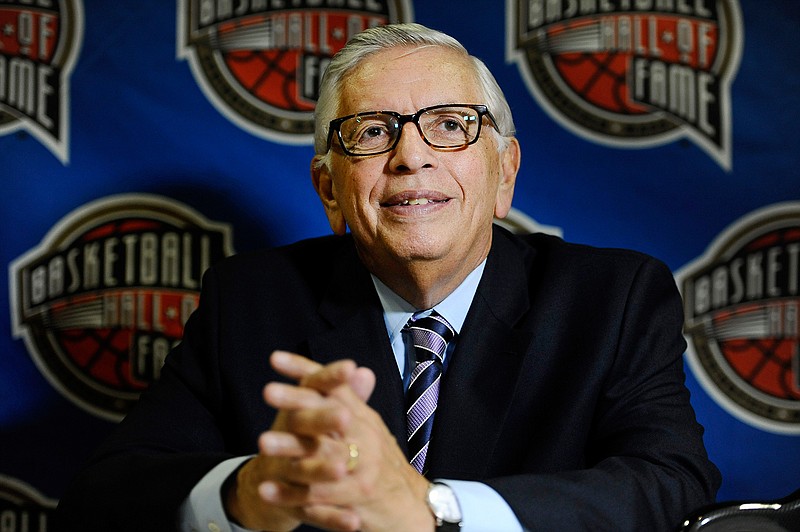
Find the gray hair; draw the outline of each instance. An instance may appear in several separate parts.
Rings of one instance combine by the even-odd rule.
[[[315,154],[322,158],[317,161],[318,165],[326,165],[328,157],[327,140],[330,120],[335,119],[339,112],[341,89],[347,75],[369,56],[378,52],[395,47],[426,47],[431,46],[447,48],[458,52],[471,60],[480,87],[486,104],[494,117],[499,135],[498,149],[503,150],[507,145],[508,139],[514,136],[515,129],[510,108],[506,99],[496,80],[484,63],[476,57],[470,55],[461,43],[448,35],[415,23],[406,23],[373,27],[357,34],[333,57],[323,76],[315,113]]]

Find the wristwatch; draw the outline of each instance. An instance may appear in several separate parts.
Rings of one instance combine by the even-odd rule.
[[[443,483],[435,482],[430,484],[426,497],[426,501],[436,520],[436,532],[458,532],[461,528],[462,515],[457,498],[451,487]]]

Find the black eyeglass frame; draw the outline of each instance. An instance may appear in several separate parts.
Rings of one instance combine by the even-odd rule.
[[[487,116],[496,127],[496,121],[486,105],[480,104],[469,104],[454,103],[436,105],[422,108],[412,114],[403,114],[393,111],[370,111],[353,114],[337,118],[330,121],[327,142],[327,152],[331,149],[334,130],[339,140],[339,144],[345,154],[353,157],[378,155],[392,151],[398,144],[405,124],[409,122],[414,123],[423,141],[431,147],[439,149],[460,149],[475,143],[480,137],[484,116]],[[463,107],[473,109],[478,115],[478,128],[474,139],[465,144],[457,146],[446,146],[434,144],[427,139],[419,124],[419,118],[428,111],[449,107]],[[378,114],[386,114],[395,117],[398,122],[397,135],[391,145],[378,152],[362,153],[352,152],[345,147],[340,128],[341,124],[350,119],[358,117],[377,115]]]

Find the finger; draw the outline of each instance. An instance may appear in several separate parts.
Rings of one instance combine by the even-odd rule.
[[[273,458],[270,462],[271,477],[263,477],[273,480],[280,480],[292,484],[309,486],[340,480],[347,476],[349,470],[348,465],[352,455],[347,446],[341,441],[325,437],[314,439],[295,439],[290,435],[286,435],[279,433],[269,432],[263,434],[259,441],[263,455]]]
[[[294,433],[300,436],[320,436],[326,434],[341,434],[348,428],[353,418],[353,414],[343,402],[329,397],[325,397],[312,390],[291,385],[276,383],[270,383],[264,387],[264,398],[266,403],[279,411],[271,428],[275,430]],[[344,384],[343,388],[350,388]]]
[[[287,351],[275,350],[270,357],[270,363],[274,369],[283,375],[297,381],[310,374],[321,369],[322,365],[305,357]]]
[[[338,467],[329,461],[317,457],[305,459],[283,459],[274,461],[272,467],[272,477],[264,478],[258,487],[259,494],[265,501],[283,506],[292,506],[312,504],[330,504],[333,499],[343,489],[337,482],[346,476],[346,470],[340,462]]]
[[[327,530],[356,531],[361,528],[361,521],[358,515],[351,509],[325,504],[309,502],[309,489],[307,487],[272,481],[262,483],[258,488],[258,493],[261,499],[270,504],[286,508],[294,508],[293,513],[297,514],[300,520],[308,524]]]
[[[336,387],[349,382],[353,375],[356,371],[357,367],[353,361],[345,359],[333,362],[307,375],[300,380],[300,385],[314,389],[324,394],[328,393]]]
[[[286,412],[283,422],[286,431],[302,436],[316,437],[326,435],[340,435],[345,433],[351,425],[354,416],[348,409],[340,403],[330,401],[328,407],[316,409],[305,409]]]
[[[335,480],[343,478],[348,472],[348,466],[357,456],[353,458],[352,451],[340,441],[325,437],[319,438],[302,438],[292,434],[275,431],[269,431],[262,434],[259,439],[259,449],[263,455],[273,458],[284,459],[279,465],[275,465],[273,470],[278,472],[275,476],[285,480],[305,484],[312,481]]]
[[[349,532],[350,531],[356,531],[361,529],[361,521],[357,513],[349,509],[336,506],[324,505],[311,505],[305,507],[303,512],[304,516],[304,521],[312,525],[323,529]]]
[[[323,366],[316,362],[304,357],[285,351],[274,351],[270,358],[271,363],[274,369],[283,375],[300,382],[302,386],[308,387],[323,393],[328,393],[341,384],[349,382],[356,392],[364,401],[368,400],[375,386],[375,377],[373,372],[366,367],[357,367],[353,361],[345,359]]]
[[[259,449],[264,455],[279,458],[296,458],[307,457],[313,454],[318,447],[317,441],[312,438],[303,438],[291,433],[276,431],[267,431],[260,436],[258,441]]]
[[[303,388],[298,386],[276,382],[266,384],[263,390],[263,397],[266,403],[279,410],[292,410],[307,409],[324,408],[326,403],[325,398],[315,391],[307,388]]]
[[[376,377],[373,371],[366,367],[358,367],[353,373],[349,381],[349,383],[354,392],[362,401],[366,402],[369,398],[374,390],[376,382]]]
[[[249,529],[278,530],[287,530],[295,528],[300,522],[301,516],[298,508],[265,504],[265,500],[259,492],[259,486],[264,483],[265,479],[273,479],[274,464],[277,460],[258,455],[246,462],[238,472],[233,487],[227,492],[225,504],[226,509],[235,520]]]
[[[375,383],[374,378],[374,374],[368,368],[358,368],[366,370],[359,373],[358,376],[346,385],[337,387],[330,391],[328,396],[340,404],[347,411],[355,413],[361,412],[364,408],[368,408],[366,401],[361,395],[369,395],[374,388]]]
[[[302,485],[270,480],[259,484],[257,490],[260,498],[266,502],[274,505],[286,507],[297,507],[308,503],[309,486]]]
[[[280,478],[293,484],[309,486],[317,486],[321,483],[330,483],[341,480],[347,475],[347,471],[345,463],[340,460],[333,461],[322,458],[318,455],[311,456],[313,457],[292,460],[286,462],[285,466],[281,469]]]

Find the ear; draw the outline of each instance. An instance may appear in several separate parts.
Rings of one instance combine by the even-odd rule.
[[[346,222],[337,200],[335,192],[335,185],[327,164],[318,165],[319,156],[315,156],[311,163],[311,173],[313,185],[322,202],[327,217],[332,230],[336,235],[344,235],[347,229]]]
[[[510,210],[514,192],[514,188],[521,161],[521,152],[519,144],[516,138],[511,138],[507,147],[500,155],[500,161],[501,171],[495,206],[495,216],[500,219],[505,218]]]

